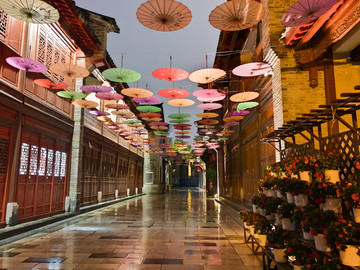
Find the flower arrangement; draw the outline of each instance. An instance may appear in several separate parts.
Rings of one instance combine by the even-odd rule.
[[[294,196],[300,194],[308,194],[309,192],[309,185],[310,183],[308,182],[296,179],[292,179],[292,180],[288,182],[287,188],[287,192],[289,192]]]
[[[324,258],[323,261],[320,261],[320,260],[312,264],[311,263],[307,265],[305,269],[308,270],[334,270],[341,269],[339,262],[340,261],[336,258]]]
[[[240,220],[242,220],[242,221],[247,223],[247,225],[251,225],[253,224],[253,220],[254,214],[252,211],[245,210],[241,210],[243,211],[240,211]]]
[[[271,229],[271,225],[269,221],[263,216],[258,214],[255,214],[253,221],[253,225],[255,229],[255,233],[262,234],[267,234]]]
[[[297,172],[304,171],[312,171],[314,167],[315,161],[316,163],[316,158],[311,156],[306,156],[308,157],[299,157],[295,159],[295,164],[296,170]]]
[[[267,241],[268,241],[269,247],[274,248],[281,249],[286,248],[289,241],[290,237],[289,233],[281,228],[276,228],[276,229],[269,232],[268,234]]]
[[[292,174],[294,174],[298,172],[296,167],[296,163],[294,159],[289,158],[285,161],[284,165],[285,165],[286,172],[291,175]]]
[[[284,177],[283,179],[279,180],[278,184],[277,182],[278,190],[281,191],[283,193],[288,192],[288,187],[291,181],[293,181],[293,179],[292,178]]]
[[[329,227],[331,223],[337,220],[337,218],[334,211],[326,210],[328,211],[320,211],[311,217],[311,219],[309,218],[310,225],[312,229],[310,231],[313,236],[317,236],[319,234],[326,234],[326,230],[328,226]]]
[[[264,203],[266,202],[267,196],[264,194],[257,194],[259,195],[255,195],[252,199],[252,204],[253,204],[261,208],[262,210],[264,207]]]
[[[348,208],[352,207],[355,208],[360,209],[360,185],[356,184],[350,184],[345,190],[345,194],[344,192],[345,198],[345,203]]]
[[[311,222],[314,218],[315,220],[317,216],[320,215],[321,210],[317,207],[313,205],[307,205],[307,206],[300,208],[296,208],[294,211],[294,218],[298,224],[301,224],[301,227],[303,231],[309,233],[311,229]]]
[[[265,213],[266,215],[270,215],[272,213],[276,213],[278,209],[278,207],[285,201],[282,199],[277,197],[277,198],[272,197],[268,197],[268,199],[265,204],[264,207]]]
[[[267,171],[271,174],[274,173],[279,175],[280,174],[283,172],[286,172],[285,165],[284,161],[280,161],[282,162],[278,162],[270,165],[266,167]]]
[[[279,178],[275,176],[269,175],[262,179],[260,180],[259,191],[275,189],[279,180]]]
[[[335,246],[344,251],[347,248],[346,245],[359,245],[360,239],[360,224],[357,224],[351,221],[347,221],[343,219],[339,219],[335,222],[331,223],[329,227],[327,229],[325,235],[329,244],[335,245]]]
[[[279,207],[277,212],[280,219],[287,218],[294,220],[294,216],[296,205],[292,203],[283,202]]]
[[[308,266],[316,263],[316,259],[320,256],[317,252],[313,250],[309,244],[300,242],[295,243],[288,246],[286,252],[285,252],[287,256],[292,256],[296,258],[293,262],[294,265],[300,266],[304,266],[308,267]]]
[[[318,159],[317,159],[314,165],[315,171],[320,174],[323,174],[325,170],[336,170],[340,169],[341,164],[340,163],[340,156],[333,154],[335,153],[329,152],[326,157],[322,157]],[[316,177],[318,177],[314,175],[316,174],[313,175]]]
[[[325,202],[326,197],[339,197],[340,195],[341,188],[340,183],[337,183],[325,182],[321,180],[314,180],[311,184],[309,194],[310,199],[316,204],[320,204]]]

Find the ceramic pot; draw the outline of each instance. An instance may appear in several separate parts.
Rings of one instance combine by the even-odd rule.
[[[347,245],[346,245],[347,247],[344,252],[340,250],[339,253],[341,262],[343,265],[352,266],[360,266],[360,256],[358,255],[357,254],[359,250],[357,246]]]
[[[280,198],[284,199],[285,197],[280,190],[276,190],[277,197]]]
[[[325,170],[325,180],[326,180],[332,183],[336,183],[340,181],[340,170]]]
[[[288,204],[289,203],[294,203],[295,202],[294,197],[290,192],[286,192],[286,196]]]
[[[314,240],[314,239],[313,235],[309,232],[307,232],[303,231],[303,238],[306,240]]]
[[[295,226],[295,221],[291,221],[289,218],[283,218],[282,221],[282,226],[284,230],[291,231],[295,231],[296,227]]]
[[[324,235],[325,234],[317,234],[319,235],[315,236],[314,237],[315,246],[318,251],[329,252],[330,250],[330,249],[327,244],[327,241]]]
[[[301,171],[299,172],[300,180],[306,181],[309,182],[313,181],[312,180],[312,175],[311,171]]]
[[[253,204],[252,206],[253,210],[253,212],[259,214],[260,212],[260,208],[257,206]]]
[[[328,197],[327,196],[325,203],[322,204],[322,208],[324,211],[329,210],[333,211],[338,214],[342,212],[341,200],[340,198]]]
[[[303,207],[307,205],[308,205],[308,195],[304,194],[299,194],[295,196],[294,197],[294,201],[296,206],[299,207]]]
[[[356,223],[360,223],[360,209],[356,208],[353,208],[353,211],[354,219]]]
[[[267,190],[266,193],[267,196],[270,197],[277,197],[277,195],[276,190]]]
[[[274,256],[275,261],[280,263],[284,263],[287,262],[287,257],[286,259],[285,250],[287,249],[280,249],[272,248],[271,250]]]

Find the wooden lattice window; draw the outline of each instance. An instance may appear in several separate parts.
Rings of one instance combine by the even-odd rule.
[[[55,158],[54,171],[54,175],[55,177],[59,177],[60,176],[60,172],[61,158],[61,153],[60,151],[56,151],[55,154]]]
[[[53,172],[53,165],[54,155],[54,151],[51,149],[48,150],[47,159],[47,171],[46,175],[49,177],[51,177]]]
[[[29,151],[30,147],[29,144],[25,143],[22,143],[21,148],[20,165],[19,174],[22,175],[26,175],[28,170]]]
[[[9,140],[7,139],[0,138],[0,174],[5,174],[7,170],[8,150],[9,144]]]
[[[33,145],[31,146],[30,161],[29,172],[31,176],[33,176],[37,175],[38,156],[39,147],[35,145]]]
[[[66,152],[62,152],[61,155],[61,164],[60,173],[60,177],[65,177],[66,173],[66,166],[67,158],[67,154]]]
[[[7,13],[5,13],[1,8],[0,11],[0,36],[4,38],[5,38],[6,33],[6,29],[8,20],[8,16]]]
[[[45,63],[46,53],[45,55],[46,41],[46,37],[44,33],[40,33],[39,35],[38,48],[38,61],[42,63]]]

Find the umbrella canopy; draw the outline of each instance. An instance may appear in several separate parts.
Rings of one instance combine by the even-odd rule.
[[[244,110],[240,110],[242,111],[237,112],[239,111],[234,111],[231,116],[244,116],[250,113],[250,111]]]
[[[192,93],[196,97],[208,98],[217,97],[222,95],[223,94],[219,93],[217,89],[201,89],[203,90],[198,90]]]
[[[157,121],[161,121],[164,119],[160,118],[141,118],[145,121],[151,122],[154,121],[156,122]]]
[[[127,120],[122,123],[124,124],[129,124],[127,125],[137,124],[143,122],[140,120]]]
[[[176,128],[187,128],[193,126],[190,124],[177,124],[173,126]]]
[[[195,83],[206,84],[210,83],[216,80],[225,76],[226,74],[226,72],[220,69],[214,68],[207,68],[205,69],[201,69],[194,72],[189,75],[189,80],[195,82]]]
[[[216,103],[203,103],[205,104],[201,104],[197,106],[198,109],[203,110],[209,110],[207,111],[216,110],[222,108],[222,104]]]
[[[164,89],[159,91],[158,94],[163,97],[175,99],[188,97],[191,94],[187,91],[182,89],[177,89],[173,88],[171,89]]]
[[[138,115],[139,117],[144,118],[160,118],[161,116],[161,114],[157,113],[142,113]]]
[[[215,126],[211,125],[198,125],[197,128],[210,129],[215,128]]]
[[[103,111],[93,110],[88,112],[91,114],[97,116],[105,116],[110,115],[110,113]]]
[[[184,107],[191,106],[196,103],[192,100],[188,99],[174,99],[169,101],[168,100],[168,105],[179,107]]]
[[[230,100],[234,102],[242,102],[249,101],[255,99],[259,96],[259,93],[250,91],[248,92],[243,92],[235,94],[230,97]]]
[[[166,126],[151,126],[150,128],[154,130],[166,130],[169,128]]]
[[[176,120],[171,120],[168,122],[173,123],[178,123],[178,124],[190,122],[190,120],[186,119],[174,119]]]
[[[68,87],[68,85],[64,83],[60,82],[56,83],[53,82],[48,79],[36,79],[32,82],[37,85],[48,89],[53,90],[67,89]]]
[[[94,108],[98,106],[99,104],[96,102],[85,100],[74,100],[72,103],[73,105],[84,108]]]
[[[165,122],[153,122],[149,124],[151,125],[149,126],[166,126],[169,124]]]
[[[289,27],[294,27],[302,25],[311,22],[315,20],[325,13],[334,5],[339,1],[335,0],[300,0],[292,5],[286,12],[282,17],[281,22],[284,26]]]
[[[138,9],[136,14],[139,21],[144,26],[153,30],[165,32],[174,31],[181,29],[187,26],[190,22],[192,18],[191,12],[186,6],[179,2],[172,0],[149,0],[141,5]]]
[[[189,77],[189,73],[186,71],[181,69],[175,68],[161,68],[152,72],[152,75],[156,78],[161,80],[170,81],[178,81],[186,79]]]
[[[221,127],[225,129],[227,128],[239,125],[239,122],[228,122],[223,126]]]
[[[234,69],[233,69],[232,73],[237,76],[245,77],[249,77],[263,75],[268,72],[271,71],[271,66],[268,64],[260,62],[251,62],[253,63],[249,63],[238,66]]]
[[[90,75],[89,71],[87,69],[80,66],[74,65],[70,63],[57,63],[49,66],[50,71],[59,75],[63,75],[64,77],[77,78],[82,78],[86,77]]]
[[[58,21],[60,17],[59,12],[52,6],[43,1],[39,0],[0,0],[0,8],[4,10],[8,14],[13,17],[19,20],[31,23],[38,24],[50,24]]]
[[[29,58],[17,57],[8,57],[7,59],[6,57],[6,62],[10,65],[18,69],[23,70],[29,72],[40,73],[44,73],[48,71],[48,68],[43,64],[39,62]]]
[[[134,115],[135,114],[131,111],[127,110],[114,110],[110,112],[112,113],[110,114],[121,116],[125,118],[126,117],[130,117]]]
[[[166,137],[170,135],[168,132],[162,131],[155,131],[154,134],[160,136],[166,136]]]
[[[190,114],[182,113],[176,113],[168,115],[169,118],[174,119],[190,118],[191,116]]]
[[[200,113],[195,115],[201,118],[215,118],[219,116],[219,114],[213,113]]]
[[[221,137],[223,138],[219,138],[215,141],[219,141],[217,142],[222,141],[226,141],[230,139],[226,137]]]
[[[221,94],[219,96],[208,98],[204,97],[200,97],[196,98],[200,101],[205,102],[211,102],[220,101],[224,99],[225,99],[226,95],[225,94]]]
[[[102,75],[107,79],[111,81],[118,82],[125,82],[127,83],[134,82],[138,81],[141,77],[141,75],[137,72],[133,70],[124,68],[112,68],[104,71],[103,71]]]
[[[256,25],[263,17],[265,13],[264,6],[259,2],[252,0],[233,0],[224,3],[216,7],[211,13],[209,17],[209,21],[212,26],[220,30],[227,31],[239,31]]]
[[[201,119],[203,120],[199,120],[198,123],[206,125],[214,125],[219,123],[219,122],[218,120],[210,119]]]
[[[98,116],[97,118],[99,121],[103,121],[103,122],[112,120],[108,117],[103,115],[102,116]]]
[[[188,134],[191,132],[187,131],[176,131],[175,134],[182,134],[183,135]]]
[[[179,136],[175,136],[175,138],[182,139],[187,139],[191,138],[191,136],[183,135],[177,135]],[[190,153],[185,153],[188,154]]]
[[[79,92],[69,91],[58,91],[60,92],[55,93],[59,96],[63,98],[66,98],[78,100],[85,98],[87,95],[83,93]]]
[[[174,129],[179,130],[191,130],[191,128],[185,127],[174,127]]]
[[[149,113],[156,112],[160,112],[161,110],[161,108],[154,106],[138,106],[136,109],[139,111]]]
[[[101,100],[117,100],[115,101],[121,100],[125,97],[124,96],[120,94],[116,93],[99,93],[95,95],[95,96]]]
[[[161,102],[161,99],[159,97],[153,96],[149,96],[151,97],[138,98],[134,97],[133,100],[138,103],[141,104],[156,104]]]
[[[124,104],[120,104],[117,103],[113,104],[106,104],[105,107],[109,109],[121,110],[125,110],[130,108],[130,107]]]
[[[245,118],[242,116],[230,116],[232,117],[227,117],[222,120],[225,122],[232,122],[239,121]]]
[[[85,92],[94,93],[102,93],[111,92],[114,90],[110,87],[99,85],[83,85],[85,86],[81,86],[80,89]]]
[[[139,88],[124,88],[121,92],[122,94],[130,97],[143,98],[149,97],[153,96],[153,93],[150,91],[145,89]]]
[[[259,103],[257,102],[242,102],[244,103],[239,103],[237,107],[237,111],[245,110],[248,109],[253,108],[259,105]]]

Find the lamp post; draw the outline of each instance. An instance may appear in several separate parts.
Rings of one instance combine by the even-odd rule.
[[[217,169],[217,195],[219,199],[220,195],[219,192],[220,194],[219,179],[219,158],[217,149],[215,148],[214,150],[216,151],[216,155]]]

